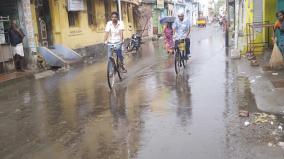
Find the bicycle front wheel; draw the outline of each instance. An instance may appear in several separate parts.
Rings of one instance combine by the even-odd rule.
[[[175,71],[177,76],[180,72],[182,68],[183,64],[182,65],[182,60],[181,55],[179,51],[178,50],[175,54]]]
[[[117,72],[116,67],[116,65],[113,59],[109,59],[107,69],[107,76],[109,88],[112,89],[115,83],[115,76]]]

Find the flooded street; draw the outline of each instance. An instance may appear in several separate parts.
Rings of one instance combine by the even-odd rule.
[[[169,56],[165,53],[162,41],[148,41],[143,45],[142,52],[137,55],[126,56],[128,72],[112,92],[108,89],[106,74],[106,61],[100,60],[92,64],[86,64],[41,80],[26,80],[4,88],[0,90],[0,158],[7,159],[155,159],[184,159],[188,158],[201,159],[234,159],[255,158],[259,159],[276,158],[284,158],[284,149],[268,147],[267,143],[273,139],[261,137],[263,134],[248,130],[243,126],[243,120],[238,117],[239,106],[244,102],[249,103],[248,111],[253,112],[257,111],[254,105],[253,98],[249,91],[243,91],[239,88],[245,84],[245,80],[237,77],[236,64],[227,57],[224,45],[224,34],[219,26],[210,26],[205,29],[195,29],[191,36],[191,47],[192,57],[182,75],[177,77],[174,70],[173,56]],[[246,98],[246,101],[240,100]]]

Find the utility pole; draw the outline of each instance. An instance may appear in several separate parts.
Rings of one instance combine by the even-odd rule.
[[[121,6],[121,0],[117,0],[117,4],[119,15],[119,20],[122,21],[122,17]]]
[[[240,23],[239,25],[240,17],[239,19],[240,15],[239,17],[240,11],[240,7],[241,3],[240,5],[241,2],[239,0],[235,0],[235,20],[236,18],[235,27],[235,38],[234,36],[235,40],[234,49],[237,49],[238,47],[238,39],[239,29],[240,27],[239,28]]]
[[[176,0],[174,0],[174,16],[178,16],[175,14],[177,14],[176,7]]]
[[[225,46],[228,47],[229,47],[229,30],[230,20],[229,5],[229,0],[226,0],[226,7],[227,17],[226,24],[225,28],[226,26],[225,35]]]

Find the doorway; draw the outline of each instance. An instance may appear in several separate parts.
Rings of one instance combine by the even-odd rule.
[[[34,0],[36,11],[36,17],[38,29],[38,38],[39,46],[50,47],[53,45],[52,30],[52,26],[50,10],[49,4],[48,0]]]

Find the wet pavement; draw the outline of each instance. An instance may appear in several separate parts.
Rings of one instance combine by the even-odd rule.
[[[26,80],[4,88],[0,89],[0,156],[4,159],[122,159],[132,158],[137,159],[154,159],[161,158],[165,159],[206,158],[226,159],[233,158],[239,159],[250,158],[265,159],[270,158],[283,159],[284,151],[281,147],[269,147],[267,142],[273,142],[276,137],[270,134],[270,129],[263,130],[262,127],[243,127],[244,120],[238,116],[239,109],[246,109],[253,113],[258,111],[256,107],[246,79],[236,75],[236,65],[228,59],[224,46],[223,34],[220,28],[216,26],[212,26],[205,29],[195,29],[192,34],[191,43],[192,58],[183,74],[177,77],[174,71],[173,57],[167,55],[163,49],[162,42],[148,42],[143,46],[141,54],[126,56],[128,72],[124,77],[123,81],[118,84],[114,91],[110,92],[106,81],[106,65],[104,61],[71,69],[43,79],[35,80]]]

